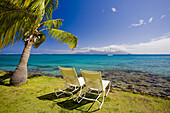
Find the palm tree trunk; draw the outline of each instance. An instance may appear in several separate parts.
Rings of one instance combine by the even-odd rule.
[[[10,84],[13,85],[19,85],[26,82],[27,80],[27,64],[30,54],[31,48],[33,43],[32,41],[28,41],[27,43],[26,41],[25,47],[24,49],[19,63],[10,80]]]

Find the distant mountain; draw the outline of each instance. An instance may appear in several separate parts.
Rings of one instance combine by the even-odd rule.
[[[129,53],[119,50],[113,51],[115,52],[111,51],[101,51],[91,50],[87,52],[76,52],[76,54],[129,54]]]

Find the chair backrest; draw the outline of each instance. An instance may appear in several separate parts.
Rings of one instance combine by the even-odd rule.
[[[58,67],[60,70],[62,75],[66,82],[66,84],[70,85],[68,84],[72,85],[75,85],[80,86],[80,84],[78,80],[78,78],[76,72],[74,68],[66,68],[58,66]]]
[[[91,88],[99,90],[97,91],[102,91],[103,89],[102,80],[101,76],[101,72],[93,71],[88,71],[80,69],[83,77],[85,81],[86,87],[87,88]]]

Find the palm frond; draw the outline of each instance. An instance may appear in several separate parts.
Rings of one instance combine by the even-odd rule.
[[[32,24],[35,20],[35,19],[30,13],[25,11],[22,9],[18,9],[13,6],[9,7],[11,8],[6,7],[6,10],[2,4],[0,4],[0,26],[1,24],[0,31],[0,50],[8,45],[12,45],[16,42],[17,42],[22,39],[23,36],[25,32],[29,31],[30,28],[32,28],[31,22]],[[0,3],[4,3],[5,2],[0,2]]]
[[[41,16],[43,16],[45,12],[45,0],[33,0],[35,1],[31,0],[32,1],[29,5],[28,10],[30,12],[34,15],[38,17]]]
[[[5,9],[10,8],[8,9],[15,8],[16,9],[21,8],[21,7],[23,3],[23,1],[21,0],[0,0],[0,4],[4,6],[4,8],[7,8]]]
[[[39,31],[38,37],[40,38],[37,38],[35,42],[33,44],[34,48],[38,48],[42,43],[46,41],[46,37],[44,33],[40,32]]]
[[[68,47],[72,49],[72,50],[76,48],[78,42],[78,38],[72,34],[58,29],[50,29],[52,30],[48,30],[50,31],[48,32],[51,37],[51,38],[56,39],[59,43],[63,44],[61,43],[67,44],[70,46]]]
[[[7,4],[6,5],[5,7],[10,8],[8,7],[12,7],[15,8],[13,7],[17,8],[18,7],[19,9],[23,9],[31,13],[33,13],[31,14],[37,17],[39,16],[43,16],[42,15],[45,11],[45,0],[3,0],[2,4],[3,3]]]
[[[44,20],[47,20],[52,19],[52,14],[54,10],[58,7],[59,0],[46,0],[45,3],[45,11]]]
[[[26,32],[30,30],[28,29],[32,27],[31,26],[30,24],[27,24],[32,22],[28,22],[31,21],[31,20],[23,18],[23,19],[18,18],[17,17],[18,21],[14,20],[13,21],[9,19],[11,16],[9,18],[4,21],[1,21],[1,18],[0,21],[1,26],[0,31],[0,46],[1,44],[0,50],[8,45],[12,45],[16,42],[20,41]],[[28,23],[25,23],[26,20]],[[21,17],[21,12],[20,15]],[[1,23],[3,22],[3,24]]]
[[[54,9],[58,7],[58,1],[60,0],[0,0],[0,26],[1,24],[0,31],[0,50],[5,47],[9,45],[12,45],[17,42],[21,40],[25,41],[37,39],[33,44],[35,48],[38,48],[46,39],[45,34],[40,31],[47,30],[48,30],[49,35],[60,43],[68,44],[70,48],[75,49],[77,45],[78,40],[76,36],[67,32],[60,30],[58,30],[62,24],[63,19],[62,21],[61,19],[50,20],[48,19],[52,19],[52,14]],[[36,38],[40,36],[42,38]],[[31,39],[30,36],[34,37]],[[43,29],[39,30],[37,30],[41,28]],[[41,24],[39,23],[42,22]]]
[[[60,28],[61,25],[62,27],[62,21],[64,20],[60,19],[54,19],[56,20],[51,20],[45,21],[40,24],[39,28],[43,26],[43,29],[46,29],[47,27],[47,29],[51,28],[52,30],[52,28],[56,29]]]

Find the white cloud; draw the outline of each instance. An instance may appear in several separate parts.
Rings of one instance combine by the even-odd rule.
[[[151,23],[153,19],[153,17],[152,17],[147,21]]]
[[[162,19],[166,17],[166,15],[163,15],[159,18]]]
[[[112,8],[112,11],[115,12],[116,12],[116,8]]]
[[[147,23],[143,22],[145,21],[141,19],[141,21],[140,19],[138,24],[132,24],[128,27],[130,28],[133,27],[140,26]]]
[[[148,42],[136,44],[131,44],[130,46],[130,44],[114,45],[107,46],[103,47],[91,47],[81,48],[80,51],[87,51],[91,50],[104,51],[114,51],[112,52],[119,50],[134,54],[170,54],[170,35],[166,36],[164,36],[157,38],[155,38]]]

